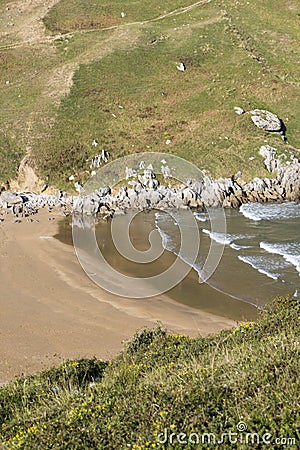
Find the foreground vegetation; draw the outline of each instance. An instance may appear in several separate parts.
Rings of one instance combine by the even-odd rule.
[[[244,179],[266,175],[258,150],[265,142],[278,148],[279,152],[293,151],[300,146],[299,121],[299,34],[297,21],[299,10],[296,1],[266,0],[262,2],[227,0],[193,3],[186,0],[169,0],[165,2],[135,1],[126,2],[99,0],[60,0],[44,17],[46,38],[23,42],[14,30],[18,26],[8,28],[6,21],[5,1],[0,2],[0,13],[4,12],[0,29],[5,35],[6,45],[0,49],[1,72],[0,77],[0,129],[14,146],[23,150],[16,156],[20,160],[25,151],[31,153],[44,180],[69,190],[74,186],[68,179],[70,175],[83,182],[88,178],[89,160],[104,147],[115,158],[133,152],[148,151],[166,151],[186,158],[215,176],[230,176],[239,170],[243,170]],[[283,143],[278,135],[257,130],[248,116],[237,116],[233,111],[233,106],[240,106],[247,110],[254,108],[265,108],[279,115],[285,123],[290,146]],[[15,159],[7,163],[9,168],[0,166],[0,181],[4,182],[16,169]],[[186,72],[180,72],[175,68],[181,62],[185,64]],[[97,139],[99,147],[91,146],[93,139]],[[120,17],[124,9],[126,16]]]
[[[139,331],[115,360],[108,362],[93,360],[67,361],[62,365],[26,379],[20,379],[0,389],[0,436],[4,446],[9,449],[57,449],[66,450],[85,449],[212,448],[258,448],[299,448],[300,412],[299,403],[300,383],[299,379],[300,333],[300,302],[294,298],[276,300],[270,310],[264,311],[256,323],[246,323],[236,328],[209,337],[192,339],[181,335],[169,335],[159,326]],[[238,432],[238,445],[228,441],[228,434]],[[214,435],[217,442],[222,439],[222,433],[227,433],[223,445],[214,444]],[[246,432],[255,433],[249,442],[245,444]],[[187,444],[179,443],[186,438],[178,433],[186,433]],[[263,435],[268,443],[262,441]],[[210,437],[203,433],[211,433]]]

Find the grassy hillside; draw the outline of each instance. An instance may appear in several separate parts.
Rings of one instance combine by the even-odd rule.
[[[19,162],[23,154],[22,150],[21,150],[16,142],[12,139],[7,138],[4,134],[0,132],[0,173],[2,173],[4,179],[9,179],[15,176],[19,166]]]
[[[191,448],[220,448],[213,444],[213,434],[218,442],[223,433],[227,433],[222,448],[259,449],[299,448],[300,431],[299,396],[300,389],[299,370],[300,301],[294,299],[280,299],[275,302],[270,311],[263,312],[257,323],[246,323],[236,328],[210,337],[193,339],[179,335],[168,335],[159,326],[152,330],[141,330],[126,344],[122,353],[110,363],[94,360],[67,361],[62,365],[30,378],[20,379],[0,390],[0,438],[7,449],[104,449],[137,449],[163,448],[168,449]],[[231,444],[228,437],[229,432],[238,432],[238,445]],[[181,432],[186,434],[190,442],[185,445],[180,444],[177,437]],[[246,445],[246,426],[249,433],[257,433]],[[159,433],[167,433],[168,442],[159,444],[165,439]],[[212,433],[210,443],[203,433]],[[175,433],[172,444],[170,440],[171,433]],[[195,446],[197,435],[201,443]],[[269,443],[262,441],[263,436]]]
[[[4,63],[0,79],[0,130],[10,138],[16,138],[23,152],[31,152],[37,163],[41,175],[57,185],[71,189],[72,185],[66,181],[73,172],[82,181],[88,177],[86,159],[93,156],[97,150],[90,145],[94,138],[115,158],[133,152],[151,150],[169,152],[185,157],[216,176],[225,175],[229,176],[241,169],[246,179],[258,175],[265,175],[261,159],[257,154],[259,146],[267,142],[282,151],[295,150],[284,144],[278,136],[258,130],[252,123],[249,116],[237,116],[233,111],[233,106],[241,106],[247,110],[255,107],[268,109],[280,116],[286,124],[289,143],[295,148],[300,148],[299,67],[299,4],[295,1],[268,0],[263,2],[224,0],[199,2],[193,5],[186,0],[169,0],[163,3],[143,1],[128,2],[97,0],[60,0],[44,14],[44,26],[29,43],[24,35],[15,32],[18,18],[12,18],[16,23],[8,32],[6,2],[0,2],[4,17],[0,25],[6,45],[0,48],[0,58]],[[180,72],[175,68],[181,61],[186,65],[186,72]],[[1,170],[0,180],[4,181],[8,174]],[[167,138],[172,140],[171,145],[166,145]],[[120,17],[123,10],[127,17]]]

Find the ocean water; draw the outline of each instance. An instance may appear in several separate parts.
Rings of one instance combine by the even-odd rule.
[[[175,274],[174,287],[166,293],[172,299],[185,305],[239,320],[255,320],[258,309],[276,297],[282,295],[300,295],[300,205],[293,203],[271,204],[244,204],[239,210],[228,209],[223,212],[224,223],[216,223],[220,218],[220,210],[210,210],[208,214],[204,212],[194,213],[194,219],[191,226],[191,213],[184,210],[170,212],[156,211],[148,211],[137,214],[131,222],[129,233],[133,247],[143,252],[148,252],[150,245],[149,237],[155,229],[159,231],[160,239],[153,241],[160,257],[145,263],[134,262],[130,252],[124,256],[119,251],[112,239],[111,232],[112,221],[100,221],[95,228],[98,247],[105,259],[112,268],[126,275],[145,279],[149,278],[149,284],[153,283],[151,278],[167,270],[174,262],[179,255],[180,259],[190,267],[189,273],[182,279],[179,272]],[[71,228],[68,220],[60,222],[60,229],[57,238],[72,246]],[[115,217],[122,243],[130,214]],[[75,225],[77,231],[85,236],[85,228],[80,220]],[[206,263],[212,257],[219,263],[214,266]],[[101,269],[96,261],[92,273]],[[93,242],[89,250],[92,257],[95,250]],[[182,248],[182,236],[189,242]],[[89,229],[89,221],[85,226]]]
[[[300,204],[288,203],[278,204],[265,204],[251,203],[243,205],[239,210],[225,210],[226,230],[219,232],[212,231],[212,226],[209,215],[205,213],[195,213],[196,225],[199,229],[200,245],[197,259],[190,265],[199,273],[199,281],[201,281],[202,271],[213,241],[215,248],[223,249],[223,255],[215,271],[207,281],[210,286],[223,293],[258,306],[262,306],[271,299],[279,295],[300,295]],[[155,223],[161,235],[164,248],[180,256],[180,227],[185,227],[185,211],[181,211],[177,222],[167,213],[157,211]],[[185,262],[190,262],[185,257]]]

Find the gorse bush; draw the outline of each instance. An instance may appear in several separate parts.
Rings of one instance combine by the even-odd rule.
[[[62,365],[26,379],[20,379],[0,389],[1,440],[6,448],[31,449],[138,449],[161,448],[167,449],[196,448],[254,449],[281,448],[285,445],[295,449],[299,447],[300,412],[299,405],[300,301],[294,298],[276,300],[271,308],[261,313],[257,322],[248,322],[230,330],[204,338],[191,338],[181,335],[168,334],[160,325],[153,329],[143,329],[137,332],[131,341],[125,344],[124,349],[116,359],[108,363],[95,360],[67,361]],[[231,435],[234,442],[228,442]],[[234,444],[237,435],[239,442]]]
[[[130,341],[125,344],[125,349],[127,354],[131,355],[136,353],[140,351],[147,350],[150,345],[160,340],[164,342],[167,336],[167,331],[159,325],[152,330],[144,329],[136,332],[134,336]]]

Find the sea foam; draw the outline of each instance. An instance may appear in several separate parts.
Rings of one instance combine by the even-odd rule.
[[[232,246],[234,241],[245,239],[248,239],[254,236],[237,234],[222,233],[214,232],[206,229],[202,229],[202,232],[210,236],[211,239],[220,244],[224,245],[228,245]],[[240,248],[248,248],[250,247],[246,247],[240,246]]]
[[[267,252],[272,254],[276,254],[281,256],[290,264],[295,266],[297,271],[300,273],[300,243],[297,242],[280,244],[278,243],[260,242],[260,247]]]
[[[269,220],[283,220],[295,218],[300,218],[300,205],[293,202],[285,202],[287,203],[275,204],[271,204],[251,203],[243,204],[240,208],[240,212],[247,218],[254,221]]]
[[[251,265],[251,267],[255,269],[260,273],[265,275],[270,278],[274,280],[278,280],[279,276],[279,275],[280,274],[276,273],[275,274],[270,271],[266,270],[265,265],[265,263],[260,257],[256,256],[244,256],[240,255],[239,254],[238,259],[247,264]]]

